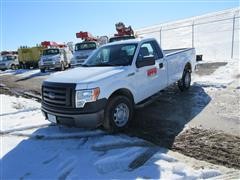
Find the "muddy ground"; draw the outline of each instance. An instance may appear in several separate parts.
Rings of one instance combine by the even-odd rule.
[[[131,126],[126,130],[126,134],[133,136],[137,136],[150,141],[156,144],[173,150],[194,158],[229,167],[240,169],[240,145],[239,102],[239,88],[235,85],[219,89],[215,89],[215,87],[209,87],[208,90],[198,84],[194,84],[188,92],[180,92],[175,84],[162,92],[158,99],[148,106],[140,109],[137,109]],[[9,89],[1,88],[1,93],[8,94],[10,89],[10,96],[16,93],[30,92],[38,95],[41,91],[41,83],[47,76],[24,78],[22,79],[12,75],[0,76],[0,82],[6,85]],[[200,65],[197,71],[198,75],[208,75],[212,73],[219,67],[225,65],[225,63],[214,63],[211,65]]]

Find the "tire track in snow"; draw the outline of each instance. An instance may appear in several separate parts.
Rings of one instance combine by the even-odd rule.
[[[28,137],[32,139],[43,140],[62,140],[73,139],[77,139],[86,138],[84,144],[87,140],[87,138],[93,137],[97,137],[106,135],[108,134],[103,132],[95,133],[97,132],[93,133],[92,132],[90,133],[86,133],[86,132],[79,134],[68,134],[54,135],[48,136],[44,135],[40,135],[36,134],[37,135],[32,134],[13,132],[14,133],[9,133],[6,135],[11,136],[24,137]]]
[[[129,147],[139,147],[154,146],[152,143],[145,141],[137,141],[133,142],[129,141],[130,142],[120,142],[119,144],[119,142],[107,144],[99,145],[93,145],[91,148],[92,150],[97,151],[106,151],[115,149],[119,149]]]
[[[19,110],[19,111],[7,113],[0,114],[0,117],[11,115],[14,115],[25,112],[29,112],[34,111],[41,110],[41,108],[31,108],[29,109]]]
[[[30,126],[17,128],[13,128],[9,130],[1,131],[0,132],[1,135],[4,135],[12,133],[16,131],[21,131],[33,129],[46,127],[52,124],[48,123],[45,123],[47,124],[43,124]]]
[[[154,147],[150,147],[145,151],[142,153],[129,164],[130,171],[131,170],[133,170],[138,168],[145,164],[151,157],[161,149],[161,148],[156,146]]]
[[[48,164],[59,157],[59,154],[57,154],[52,157],[42,162],[42,163],[46,165],[47,164]]]
[[[59,180],[63,180],[67,179],[67,178],[74,168],[76,163],[75,157],[71,157],[61,164],[60,165],[58,169],[59,169],[60,175],[58,177]]]

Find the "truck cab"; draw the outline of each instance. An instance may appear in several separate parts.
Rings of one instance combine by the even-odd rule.
[[[13,70],[17,68],[19,65],[18,57],[17,55],[9,54],[4,54],[6,55],[2,55],[0,59],[0,70],[13,69]]]
[[[79,65],[83,64],[86,59],[91,55],[94,50],[98,48],[99,44],[97,42],[93,41],[86,41],[79,43],[75,44],[75,49],[73,54],[73,58],[71,60],[71,67],[79,66]]]
[[[39,67],[41,72],[45,72],[45,70],[50,69],[55,69],[63,71],[64,70],[70,66],[70,61],[72,57],[72,52],[64,45],[52,45],[52,46],[45,48],[42,52],[39,63]]]
[[[187,48],[168,50],[162,50],[157,41],[153,38],[148,38],[144,39],[139,39],[120,41],[106,44],[98,48],[93,53],[82,66],[68,71],[53,75],[44,81],[42,87],[42,110],[46,118],[50,121],[54,123],[73,125],[83,127],[97,127],[101,125],[108,130],[118,131],[126,128],[132,119],[135,107],[139,106],[160,91],[172,84],[177,83],[181,91],[189,90],[191,82],[191,73],[195,66],[196,57],[194,48]]]

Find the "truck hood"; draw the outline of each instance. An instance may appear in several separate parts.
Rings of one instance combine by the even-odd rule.
[[[56,73],[50,76],[46,81],[50,82],[67,83],[86,84],[101,80],[116,74],[120,73],[124,71],[124,67],[80,67],[76,68],[63,72]]]

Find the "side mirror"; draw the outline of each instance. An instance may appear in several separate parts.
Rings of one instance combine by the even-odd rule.
[[[139,68],[147,66],[150,66],[155,64],[155,60],[154,56],[150,55],[151,56],[144,56],[144,57],[140,59],[138,58],[136,62],[136,67]]]

